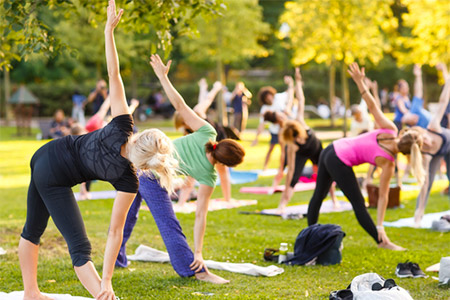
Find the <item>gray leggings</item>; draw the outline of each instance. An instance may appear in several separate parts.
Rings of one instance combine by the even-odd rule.
[[[438,155],[440,156],[434,156],[430,162],[429,166],[429,170],[428,177],[429,178],[428,185],[426,192],[425,201],[425,206],[426,206],[429,196],[435,177],[436,174],[440,167],[441,163],[441,161],[444,157],[445,156]],[[446,161],[447,165],[447,175],[450,181],[449,172],[450,167],[449,164],[449,155],[448,155],[446,156],[445,157]],[[417,198],[416,205],[416,210],[419,206],[420,194]]]

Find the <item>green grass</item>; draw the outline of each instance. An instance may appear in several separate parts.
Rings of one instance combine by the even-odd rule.
[[[386,278],[394,278],[399,285],[409,290],[414,299],[449,299],[449,290],[437,288],[437,282],[430,278],[422,279],[397,279],[394,273],[397,263],[409,260],[418,262],[423,269],[439,261],[441,257],[450,255],[449,244],[449,235],[426,230],[386,228],[391,240],[409,249],[405,252],[394,252],[377,248],[373,241],[358,224],[353,212],[322,214],[319,222],[340,224],[347,235],[344,239],[343,261],[337,266],[284,267],[285,273],[272,278],[254,277],[220,271],[216,273],[232,281],[229,285],[219,286],[178,277],[169,264],[133,262],[129,268],[115,270],[113,284],[116,294],[123,299],[200,299],[194,292],[210,292],[215,294],[210,299],[328,299],[329,291],[346,288],[354,276],[368,272],[375,272]],[[233,196],[238,199],[258,199],[258,206],[210,212],[208,216],[208,225],[205,237],[204,259],[235,262],[252,262],[262,266],[270,265],[262,260],[262,253],[265,247],[277,247],[282,242],[289,242],[291,252],[298,232],[307,226],[306,220],[283,220],[279,218],[237,214],[242,210],[257,210],[276,207],[281,195],[265,196],[238,194],[241,185],[234,185]],[[29,179],[29,162],[33,153],[46,141],[16,140],[5,138],[2,132],[0,146],[0,246],[7,250],[7,254],[0,257],[0,291],[7,292],[23,289],[17,253],[18,240],[26,215],[26,198]],[[81,296],[90,296],[78,280],[72,268],[66,244],[51,220],[42,240],[39,260],[38,281],[42,291],[54,293],[68,293]],[[80,202],[79,204],[93,249],[93,260],[100,273],[113,199]],[[162,250],[166,250],[149,211],[141,211],[138,223],[128,243],[128,252],[132,253],[140,243]],[[258,146],[250,147],[253,134],[245,134],[242,141],[247,151],[246,163],[238,169],[252,169],[261,168],[269,137],[264,135]],[[403,209],[387,210],[386,217],[389,221],[412,216],[414,211],[416,192],[403,192],[402,197]],[[439,192],[448,183],[441,181],[435,185],[427,207],[427,212],[435,212],[449,209],[449,202],[446,196],[441,196]],[[193,245],[194,214],[178,214],[179,219],[190,245]],[[291,204],[307,203],[313,192],[295,193]],[[92,185],[94,190],[113,189],[108,183],[97,182]],[[270,185],[272,178],[262,178],[251,185]],[[218,186],[212,197],[221,197],[221,190]],[[270,167],[276,167],[276,149]],[[377,211],[371,209],[370,213],[374,219]],[[366,167],[359,167],[358,171],[363,172]],[[171,138],[180,134],[170,133]]]

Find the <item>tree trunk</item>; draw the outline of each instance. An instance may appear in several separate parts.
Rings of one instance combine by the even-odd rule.
[[[347,133],[347,111],[349,108],[349,94],[348,81],[346,75],[347,67],[344,61],[342,61],[341,71],[342,91],[342,99],[344,102],[345,107],[344,116],[344,120],[343,129],[344,137],[346,137]]]
[[[223,126],[228,126],[228,122],[226,106],[225,102],[223,98],[223,94],[221,90],[217,95],[217,100],[216,104],[218,116],[218,122]],[[218,58],[216,65],[216,76],[218,81],[219,81],[224,85],[226,84],[224,76],[224,69],[222,61]]]
[[[5,118],[6,124],[4,125],[8,126],[10,120],[11,114],[8,114],[8,103],[10,96],[10,89],[11,89],[10,85],[10,81],[9,70],[4,67],[4,103],[2,103],[1,108],[1,112],[0,116],[4,116]]]
[[[329,96],[330,116],[330,124],[333,129],[335,126],[335,116],[333,112],[334,111],[335,101],[335,88],[336,74],[335,69],[336,69],[334,61],[332,61],[330,65],[329,72]]]

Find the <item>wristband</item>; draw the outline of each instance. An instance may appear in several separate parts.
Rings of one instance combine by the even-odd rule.
[[[363,92],[361,92],[361,96],[363,96],[367,91],[365,88]]]

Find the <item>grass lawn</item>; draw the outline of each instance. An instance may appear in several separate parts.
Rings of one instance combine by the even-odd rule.
[[[115,269],[113,280],[114,291],[122,299],[197,299],[205,297],[195,292],[213,293],[212,299],[327,299],[330,291],[346,288],[354,277],[363,273],[375,272],[386,278],[394,278],[399,285],[409,290],[414,299],[449,299],[450,290],[437,287],[437,282],[430,277],[423,279],[397,279],[394,274],[397,263],[408,260],[418,262],[423,269],[439,261],[441,257],[450,255],[449,235],[426,230],[387,228],[387,232],[392,241],[410,250],[403,252],[395,252],[377,248],[373,240],[358,224],[353,212],[324,214],[320,216],[320,223],[340,224],[347,235],[344,239],[343,261],[338,266],[284,267],[285,273],[272,278],[254,277],[219,271],[219,275],[231,280],[231,284],[219,286],[178,277],[169,264],[131,262],[129,269]],[[232,262],[250,262],[265,266],[270,264],[263,262],[262,254],[265,247],[278,247],[281,242],[289,242],[291,252],[297,234],[308,225],[306,220],[284,220],[274,217],[237,214],[241,210],[257,210],[277,207],[280,195],[267,196],[247,195],[237,193],[243,185],[234,185],[232,191],[235,199],[258,199],[258,206],[210,212],[208,216],[208,225],[205,237],[204,258]],[[29,162],[33,154],[45,141],[9,139],[10,129],[1,128],[0,143],[0,246],[7,250],[7,254],[0,257],[0,291],[7,292],[23,289],[17,251],[19,236],[26,217],[26,198],[30,172]],[[72,268],[66,244],[51,220],[42,240],[38,271],[38,281],[42,291],[53,293],[67,293],[80,296],[90,296],[78,280]],[[80,202],[79,204],[93,249],[92,257],[97,268],[101,273],[103,256],[113,199]],[[141,211],[138,223],[128,243],[128,254],[132,253],[140,243],[162,250],[166,250],[149,211]],[[254,134],[244,135],[243,144],[247,150],[246,163],[237,169],[261,169],[269,137],[264,135],[257,147],[249,147]],[[386,220],[390,221],[413,215],[417,192],[402,192],[402,201],[404,208],[386,211]],[[446,211],[450,206],[448,198],[439,194],[447,183],[442,181],[435,183],[426,212]],[[193,243],[194,214],[179,214],[178,216],[191,247]],[[313,192],[302,192],[295,194],[291,204],[307,203]],[[93,190],[113,189],[108,183],[94,182]],[[272,178],[262,178],[251,185],[270,185]],[[276,168],[278,148],[269,167]],[[212,197],[221,197],[221,190],[218,186]],[[371,209],[370,213],[374,219],[377,211]],[[357,172],[363,172],[366,167],[359,167]],[[170,137],[176,137],[177,133],[171,133]]]

